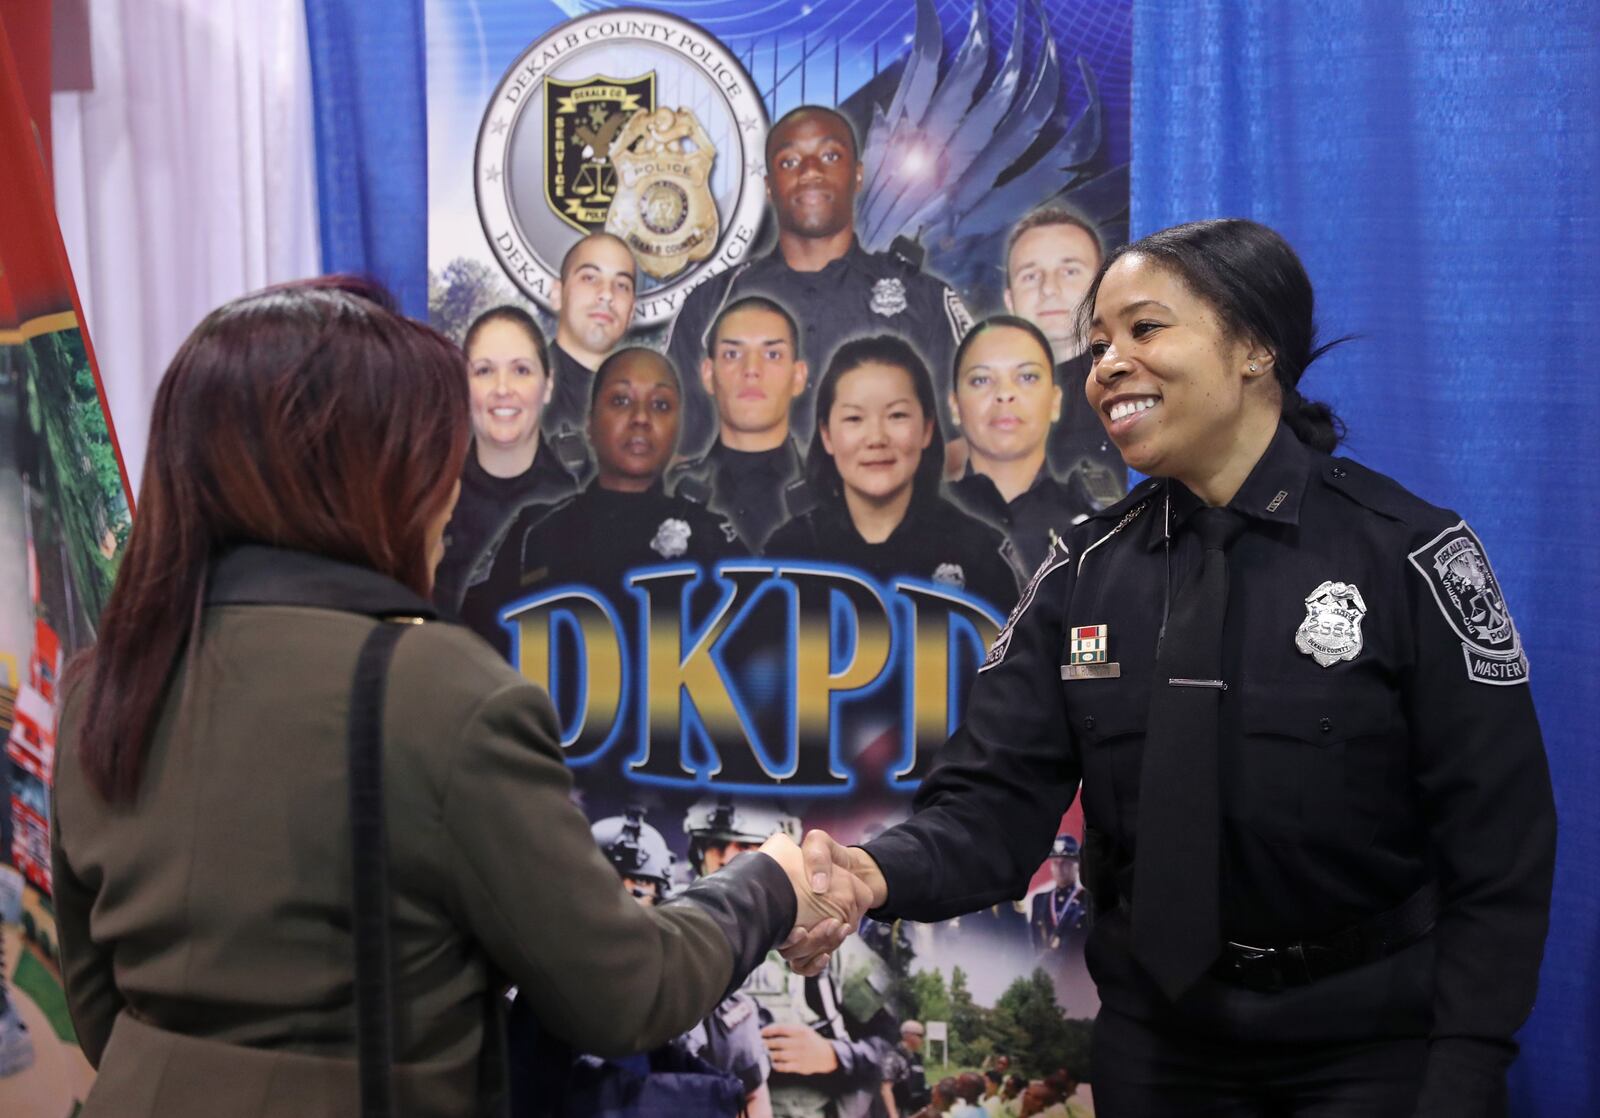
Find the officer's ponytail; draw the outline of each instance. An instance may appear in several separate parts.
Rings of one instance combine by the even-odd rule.
[[[1080,307],[1080,323],[1086,337],[1101,279],[1112,264],[1124,255],[1144,255],[1170,269],[1219,313],[1226,325],[1239,336],[1251,338],[1273,354],[1275,376],[1282,390],[1282,418],[1303,443],[1325,453],[1334,450],[1347,432],[1344,424],[1328,404],[1307,400],[1297,388],[1304,373],[1318,357],[1347,338],[1318,346],[1314,318],[1314,295],[1308,275],[1294,251],[1275,230],[1246,219],[1220,219],[1173,226],[1115,250],[1102,265]]]

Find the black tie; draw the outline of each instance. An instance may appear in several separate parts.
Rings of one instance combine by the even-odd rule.
[[[1225,549],[1243,526],[1243,518],[1227,509],[1203,507],[1189,521],[1201,540],[1204,555],[1197,574],[1177,592],[1157,657],[1141,771],[1132,912],[1134,954],[1172,1000],[1185,992],[1216,958],[1220,949],[1219,887],[1220,857],[1218,742],[1222,635],[1228,585]]]

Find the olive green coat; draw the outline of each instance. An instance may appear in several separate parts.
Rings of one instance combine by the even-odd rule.
[[[80,703],[74,693],[62,718],[55,796],[54,883],[69,1007],[85,1052],[100,1074],[82,1116],[346,1117],[357,1113],[346,759],[348,696],[358,649],[380,615],[431,616],[428,605],[382,575],[299,553],[249,546],[215,563],[198,648],[174,677],[134,803],[109,807],[88,787],[79,766]],[[794,923],[795,896],[780,868],[769,858],[744,859],[660,909],[642,909],[624,892],[573,802],[551,702],[463,627],[434,620],[407,630],[393,656],[384,715],[386,808],[391,882],[399,1097],[405,1116],[488,1113],[503,1093],[502,989],[509,980],[530,1000],[543,1026],[583,1050],[613,1055],[657,1046],[700,1020]]]

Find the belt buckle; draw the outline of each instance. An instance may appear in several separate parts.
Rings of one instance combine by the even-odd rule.
[[[1246,985],[1256,986],[1265,992],[1277,992],[1283,989],[1283,970],[1278,957],[1284,953],[1273,947],[1260,947],[1227,940],[1227,947],[1235,953],[1232,963],[1233,968],[1240,978],[1249,980],[1259,973],[1264,974],[1267,980],[1258,984],[1253,981],[1245,981]]]

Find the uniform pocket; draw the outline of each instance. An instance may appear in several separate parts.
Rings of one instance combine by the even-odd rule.
[[[1131,841],[1149,702],[1147,687],[1129,681],[1064,681],[1065,705],[1070,727],[1081,758],[1083,778],[1081,796],[1087,821],[1125,846]]]

